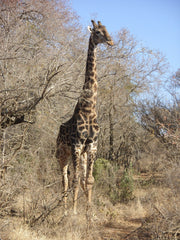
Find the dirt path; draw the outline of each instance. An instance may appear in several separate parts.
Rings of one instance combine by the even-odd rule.
[[[150,234],[148,234],[148,231],[142,227],[142,225],[143,219],[129,219],[131,220],[120,222],[122,223],[108,223],[104,225],[101,231],[101,239],[104,240],[147,240],[151,239],[150,236]]]

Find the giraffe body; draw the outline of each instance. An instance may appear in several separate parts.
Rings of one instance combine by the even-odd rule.
[[[62,173],[62,179],[65,197],[64,196],[65,210],[67,207],[67,198],[66,194],[68,189],[68,166],[70,161],[73,161],[74,171],[73,189],[74,193],[73,201],[74,207],[74,213],[76,213],[77,207],[77,200],[78,196],[79,184],[80,183],[84,191],[88,202],[88,206],[91,202],[92,188],[94,182],[93,173],[93,165],[96,157],[99,128],[97,121],[96,105],[97,93],[97,85],[96,62],[96,48],[99,43],[106,43],[110,45],[113,45],[111,38],[106,29],[99,21],[98,25],[92,20],[93,25],[93,29],[90,29],[91,35],[89,40],[89,44],[86,68],[85,78],[85,82],[83,87],[83,91],[76,105],[73,116],[72,115],[71,119],[61,125],[57,139],[57,147],[56,156],[60,164],[61,169]]]

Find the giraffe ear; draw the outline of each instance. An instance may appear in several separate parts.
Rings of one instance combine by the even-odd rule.
[[[88,25],[88,29],[90,33],[92,32],[92,28],[89,26]]]

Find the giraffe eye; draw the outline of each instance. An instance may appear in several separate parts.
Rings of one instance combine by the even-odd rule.
[[[96,32],[97,35],[100,35],[101,33],[98,29]]]

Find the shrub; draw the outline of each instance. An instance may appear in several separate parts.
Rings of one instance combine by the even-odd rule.
[[[95,162],[93,171],[93,175],[95,179],[96,182],[97,180],[97,182],[102,180],[102,177],[108,177],[109,174],[112,168],[112,166],[108,160],[103,158],[98,158]]]
[[[127,202],[133,199],[134,198],[133,193],[134,187],[132,175],[132,171],[131,166],[129,169],[125,169],[122,177],[120,181],[120,189],[121,187],[120,200],[122,202]]]
[[[120,177],[120,171],[118,167],[117,169],[117,166],[111,164],[109,160],[101,158],[97,159],[94,166],[94,170],[93,174],[95,179],[97,188],[100,189],[103,195],[109,198],[110,201],[114,204],[118,203],[119,202],[127,202],[135,197],[133,197],[133,192],[134,188],[132,174],[132,170],[131,166],[129,169],[124,170],[122,177]]]

